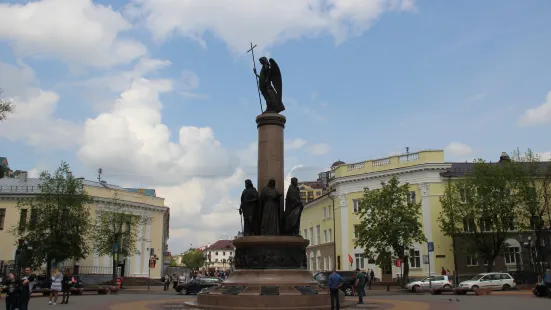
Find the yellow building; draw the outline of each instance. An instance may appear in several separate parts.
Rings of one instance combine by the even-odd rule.
[[[164,205],[164,198],[146,194],[154,190],[147,190],[125,189],[114,185],[84,180],[84,187],[87,192],[94,200],[90,212],[93,219],[97,218],[102,209],[109,208],[115,194],[117,192],[117,204],[143,215],[149,219],[139,230],[138,240],[136,242],[136,252],[130,257],[119,257],[119,274],[128,277],[148,277],[150,270],[152,278],[159,278],[164,275],[163,263],[169,264],[166,258],[169,223],[169,208]],[[19,199],[29,197],[37,194],[40,180],[27,177],[27,173],[22,173],[16,178],[6,178],[0,179],[0,260],[7,261],[13,261],[15,254],[16,237],[9,233],[11,228],[18,224],[22,215],[16,206]],[[61,265],[69,266],[78,265],[82,273],[109,274],[113,264],[112,257],[92,254],[83,260],[76,262],[65,262]],[[156,254],[159,258],[155,267],[149,270],[149,260],[151,254]]]
[[[420,219],[427,240],[434,245],[434,251],[429,253],[427,244],[416,244],[411,248],[410,271],[410,276],[420,276],[439,273],[442,267],[452,270],[454,265],[454,259],[451,239],[444,236],[440,231],[437,220],[439,214],[441,210],[439,199],[444,193],[446,179],[440,175],[450,168],[452,164],[444,162],[444,152],[440,150],[430,150],[349,164],[339,161],[332,165],[329,175],[329,186],[332,190],[328,195],[306,205],[301,218],[301,233],[310,240],[312,233],[317,236],[318,226],[322,232],[334,223],[336,262],[336,268],[340,270],[353,270],[357,268],[364,270],[373,269],[376,277],[383,280],[390,280],[400,274],[400,269],[389,261],[381,268],[375,265],[375,261],[363,258],[364,249],[354,247],[355,235],[355,227],[361,223],[357,212],[364,188],[376,189],[381,187],[381,181],[388,181],[392,176],[397,176],[401,183],[410,183],[410,196],[421,204],[422,215]],[[308,262],[310,270],[323,270],[317,262],[318,253],[316,249],[317,243],[314,242],[308,249],[309,258]],[[331,199],[335,199],[334,208],[334,219],[330,221],[324,218],[327,207],[333,208]],[[430,266],[424,262],[430,261]]]
[[[308,268],[312,272],[331,270],[333,268],[335,260],[335,237],[333,208],[336,202],[334,197],[325,194],[305,205],[301,217],[301,235],[311,242],[307,248]]]
[[[300,194],[304,205],[322,196],[323,192],[323,188],[322,184],[318,181],[307,181],[305,182],[300,182],[298,185],[300,190]]]

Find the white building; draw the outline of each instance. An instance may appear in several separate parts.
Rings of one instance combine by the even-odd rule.
[[[208,268],[213,268],[217,270],[224,270],[229,269],[234,257],[235,249],[232,240],[219,240],[206,248],[204,252],[207,258],[206,261],[210,267]]]

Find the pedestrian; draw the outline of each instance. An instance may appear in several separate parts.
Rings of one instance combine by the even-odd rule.
[[[551,269],[548,267],[545,272],[543,276],[543,281],[545,285],[547,296],[549,298],[551,298]]]
[[[62,288],[62,300],[61,304],[68,304],[70,294],[70,290],[72,286],[73,282],[72,281],[72,277],[70,268],[66,268],[64,274],[63,273]]]
[[[6,293],[5,302],[6,310],[13,310],[18,309],[19,296],[20,292],[20,287],[17,285],[14,274],[10,273],[7,278],[5,278],[2,284],[2,289],[0,293]]]
[[[179,279],[177,274],[175,273],[174,273],[172,278],[173,284],[173,289],[177,289],[176,288],[178,284],[178,281]]]
[[[169,287],[170,283],[170,277],[167,273],[164,278],[164,291],[167,291]]]
[[[445,275],[443,276],[447,275],[446,270],[443,266],[441,270],[441,275]]]
[[[22,284],[20,296],[19,301],[19,310],[28,310],[28,305],[31,295],[32,289],[32,285],[36,278],[36,276],[35,275],[31,273],[31,268],[27,266],[24,270],[24,275],[22,279]]]
[[[371,291],[371,286],[372,282],[375,282],[375,276],[374,271],[375,270],[371,269],[370,276],[369,288]]]
[[[51,285],[50,290],[49,305],[56,305],[59,293],[62,289],[63,274],[56,268],[52,273],[51,278]],[[52,302],[53,299],[53,304]]]
[[[356,290],[358,294],[358,298],[359,298],[358,304],[363,304],[363,298],[365,295],[366,276],[365,273],[361,272],[359,268],[357,268],[356,271],[356,278],[355,282]]]
[[[335,268],[332,273],[328,278],[328,286],[331,302],[331,310],[340,310],[339,294],[340,288],[341,288],[344,281],[344,278],[336,272]]]

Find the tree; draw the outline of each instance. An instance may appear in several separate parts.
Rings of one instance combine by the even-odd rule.
[[[522,175],[519,190],[519,195],[521,200],[518,211],[520,217],[525,220],[519,222],[519,229],[526,231],[534,231],[536,236],[535,245],[536,251],[535,255],[536,261],[541,264],[536,264],[537,272],[544,272],[544,263],[546,260],[544,248],[545,240],[544,232],[545,226],[550,227],[551,223],[551,214],[550,210],[551,198],[551,164],[548,162],[541,162],[540,157],[529,149],[522,155],[518,149],[513,152],[513,159],[522,166]],[[547,218],[547,225],[544,224]]]
[[[178,265],[178,264],[175,259],[174,257],[171,257],[169,265],[169,267],[177,267]]]
[[[410,199],[409,183],[401,185],[397,178],[393,177],[388,183],[382,182],[380,189],[373,190],[365,189],[359,210],[361,223],[358,228],[355,246],[364,248],[365,254],[369,259],[376,259],[378,266],[397,258],[403,262],[404,270],[402,280],[404,286],[409,273],[409,261],[410,251],[414,243],[423,243],[427,241],[422,230],[422,225],[419,220],[421,213],[421,204]]]
[[[97,219],[96,224],[91,233],[93,246],[99,256],[105,255],[113,258],[113,283],[116,283],[117,276],[118,254],[124,257],[133,256],[136,251],[136,243],[139,237],[138,235],[140,227],[147,223],[150,219],[144,215],[134,210],[123,205],[120,200],[116,191],[109,205],[97,210]]]
[[[185,252],[182,256],[182,264],[186,267],[193,270],[200,269],[205,263],[205,259],[202,252],[196,250],[196,249],[191,248]]]
[[[2,91],[0,88],[0,121],[5,120],[8,114],[13,112],[14,108],[14,106],[12,102],[8,100],[5,100],[1,98]]]
[[[520,200],[519,190],[521,183],[522,171],[517,163],[513,161],[506,161],[491,164],[480,159],[475,162],[471,173],[467,174],[464,178],[448,184],[444,194],[440,199],[442,210],[439,215],[439,226],[444,234],[452,238],[461,238],[463,247],[462,252],[466,253],[478,261],[482,259],[486,261],[488,271],[492,271],[495,259],[509,246],[506,242],[509,231],[515,230],[515,226],[518,222],[518,207]]]
[[[39,178],[41,182],[38,186],[40,192],[32,197],[19,200],[17,206],[21,214],[19,224],[10,230],[15,236],[28,242],[33,247],[33,254],[29,261],[34,268],[46,263],[48,275],[51,268],[51,261],[62,262],[69,259],[77,261],[86,257],[91,250],[87,240],[91,226],[89,205],[92,201],[84,189],[82,179],[74,178],[67,163],[61,162],[60,166],[53,175],[46,171],[42,172]]]

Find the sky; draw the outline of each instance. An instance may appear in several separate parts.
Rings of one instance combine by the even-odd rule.
[[[169,250],[174,254],[236,234],[240,230],[239,199],[246,178],[256,181],[256,116],[261,112],[249,44],[256,44],[255,57],[273,57],[281,67],[287,122],[285,133],[285,166],[287,179],[312,180],[338,159],[348,163],[389,156],[409,150],[444,149],[447,162],[477,159],[498,160],[500,152],[531,148],[549,160],[551,153],[548,137],[551,127],[551,1],[541,0],[525,1],[503,0],[474,1],[380,0],[48,0],[37,1],[1,0],[0,5],[0,79],[1,96],[17,105],[14,113],[0,125],[0,156],[8,157],[11,169],[28,170],[32,176],[43,170],[55,170],[63,159],[70,164],[74,174],[95,181],[97,168],[103,168],[103,180],[120,186],[154,188],[171,210]]]

